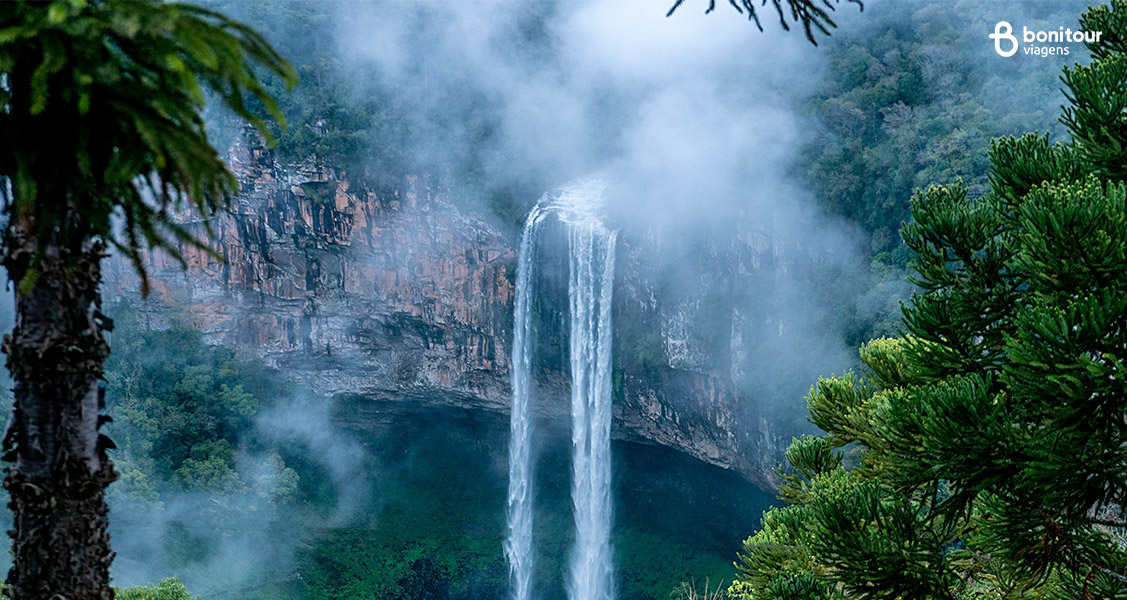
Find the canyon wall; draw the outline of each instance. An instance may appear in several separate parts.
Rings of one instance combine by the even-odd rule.
[[[348,396],[352,413],[339,416],[355,425],[428,406],[459,407],[506,419],[510,400],[509,369],[517,238],[485,210],[455,201],[435,183],[421,177],[405,177],[399,184],[378,188],[356,185],[333,169],[309,164],[283,167],[253,133],[246,131],[230,150],[229,165],[238,178],[241,192],[228,212],[212,218],[211,253],[186,245],[180,246],[187,268],[166,254],[152,251],[146,258],[152,291],[148,299],[139,298],[139,280],[126,260],[111,259],[105,268],[106,297],[133,299],[143,318],[158,327],[171,318],[182,318],[205,333],[207,341],[230,347],[242,356],[260,358],[299,384],[325,397]],[[730,353],[739,354],[738,334],[719,356],[692,331],[692,314],[709,309],[697,303],[658,302],[644,262],[645,249],[623,234],[616,285],[615,324],[630,322],[631,333],[616,334],[614,438],[667,446],[707,462],[729,468],[768,490],[774,486],[774,468],[785,442],[759,413],[754,401],[737,391]],[[570,414],[566,371],[550,367],[539,370],[537,412],[546,419],[562,421]],[[637,335],[650,335],[654,347],[643,368],[617,357],[640,353]],[[203,236],[206,230],[187,213],[181,218]],[[706,285],[716,286],[725,276],[705,273]],[[728,333],[740,313],[731,308]]]

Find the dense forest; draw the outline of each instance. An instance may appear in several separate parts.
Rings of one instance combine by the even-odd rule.
[[[1127,599],[1123,363],[1127,309],[1127,193],[1124,189],[1127,3],[913,2],[820,3],[775,1],[785,33],[767,5],[740,31],[803,75],[781,85],[768,64],[670,87],[647,61],[585,65],[573,37],[589,11],[555,2],[514,6],[478,49],[475,11],[289,0],[205,1],[199,9],[147,1],[116,17],[109,2],[14,3],[0,14],[6,233],[4,263],[13,286],[16,335],[7,342],[16,433],[5,433],[6,498],[15,512],[9,598],[50,598],[33,570],[70,546],[35,546],[34,531],[67,523],[34,484],[35,398],[70,397],[90,418],[95,484],[72,484],[72,449],[52,482],[71,503],[105,500],[94,530],[97,585],[127,599],[297,598],[467,599],[513,597],[511,454],[516,427],[474,401],[517,340],[481,342],[446,328],[462,314],[504,324],[482,336],[510,338],[519,326],[521,286],[541,285],[528,306],[533,385],[549,398],[577,367],[574,233],[543,233],[540,271],[522,285],[517,264],[551,189],[599,164],[637,185],[638,169],[668,187],[690,169],[701,197],[669,202],[648,188],[607,211],[612,234],[614,352],[605,376],[616,422],[611,441],[613,584],[605,599]],[[536,514],[530,576],[536,597],[574,599],[579,504],[572,480],[577,444],[565,418],[546,407],[538,416],[530,501]],[[506,306],[488,308],[483,289],[436,294],[424,305],[339,322],[325,280],[348,292],[362,279],[385,305],[418,273],[433,288],[493,261]],[[722,102],[771,98],[748,109],[767,115],[744,145],[710,146],[663,117],[684,114],[680,85]],[[1064,57],[1001,59],[986,35],[1002,17],[1034,30],[1071,26],[1105,34]],[[99,26],[114,44],[76,55],[133,69],[129,39],[158,49],[135,91],[95,63],[33,61]],[[412,227],[441,253],[457,247],[459,265],[449,269],[405,249],[418,239],[395,233],[406,258],[345,264],[362,213],[368,240]],[[123,104],[86,71],[140,95],[192,82],[113,126],[76,126]],[[561,113],[541,146],[512,131],[570,94],[592,122]],[[752,16],[756,2],[693,21],[679,2],[666,24],[694,32]],[[462,389],[426,369],[448,348],[473,366]],[[779,130],[787,142],[780,156],[690,157],[694,150],[746,151]],[[191,278],[162,283],[162,256],[225,279],[213,290]],[[34,314],[56,315],[47,322],[90,323],[85,333],[37,342]],[[40,112],[82,135],[50,148],[35,141]],[[75,153],[75,172],[57,173],[20,157]],[[669,155],[648,148],[671,143],[631,120],[651,111],[674,139]],[[712,200],[759,178],[767,182],[738,199]],[[408,347],[412,359],[383,359],[381,345]],[[264,314],[283,343],[247,325]],[[280,244],[292,244],[308,263],[286,264]],[[181,55],[162,36],[172,30],[190,41]],[[73,74],[77,91],[53,92],[60,74]],[[320,373],[361,381],[327,389]],[[63,366],[45,378],[32,365],[54,359]],[[471,227],[469,250],[457,246],[455,228]],[[379,208],[341,215],[356,198]],[[300,295],[281,290],[288,276],[306,287]],[[192,134],[167,138],[166,118]],[[668,114],[647,103],[651,94],[674,107]],[[216,26],[176,25],[186,14]],[[704,131],[743,131],[739,120]],[[688,166],[653,166],[671,154]],[[261,232],[247,224],[264,205]],[[391,263],[392,277],[364,276]],[[369,340],[357,359],[345,346]],[[544,220],[568,226],[570,212]]]

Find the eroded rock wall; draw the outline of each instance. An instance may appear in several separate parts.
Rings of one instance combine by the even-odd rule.
[[[225,261],[188,245],[181,246],[186,268],[164,253],[152,252],[147,259],[153,294],[140,305],[146,317],[158,325],[174,311],[205,333],[208,340],[263,360],[323,396],[348,395],[356,412],[348,420],[378,419],[381,412],[409,412],[411,407],[446,406],[482,410],[504,419],[510,403],[509,362],[517,242],[484,211],[458,204],[422,177],[406,177],[399,185],[378,189],[355,185],[331,169],[302,165],[283,168],[254,135],[244,135],[231,150],[230,165],[243,190],[230,211],[213,218],[210,248]],[[629,236],[625,238],[615,319],[624,314],[662,338],[653,370],[628,369],[616,377],[613,434],[616,438],[667,445],[703,461],[733,469],[754,483],[770,488],[780,443],[754,409],[752,400],[740,395],[724,367],[730,359],[711,355],[690,332],[690,318],[701,306],[658,305],[642,271],[633,272]],[[568,414],[567,375],[558,368],[539,372],[538,412],[547,419],[562,419]],[[106,270],[107,295],[138,296],[139,281],[126,261],[111,260]],[[203,224],[193,225],[203,237]]]

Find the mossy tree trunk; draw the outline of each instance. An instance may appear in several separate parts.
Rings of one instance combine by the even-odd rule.
[[[14,382],[14,405],[4,437],[4,459],[10,461],[3,484],[9,492],[14,515],[13,542],[13,567],[9,573],[6,594],[16,600],[112,600],[108,570],[114,553],[110,550],[105,489],[117,476],[105,451],[112,444],[97,431],[108,418],[100,416],[104,392],[99,383],[109,349],[102,333],[113,326],[100,312],[100,262],[105,250],[100,241],[88,240],[73,251],[57,245],[38,243],[30,223],[15,216],[5,235],[2,260],[15,287],[16,323],[11,335],[5,337],[3,347]]]

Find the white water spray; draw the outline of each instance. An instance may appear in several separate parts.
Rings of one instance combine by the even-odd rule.
[[[532,426],[531,403],[531,374],[532,344],[530,339],[532,278],[538,229],[544,215],[538,204],[529,214],[525,224],[518,259],[514,314],[514,335],[512,353],[512,399],[509,456],[509,486],[507,516],[507,535],[504,542],[504,552],[509,565],[510,585],[514,600],[529,600],[531,595],[532,558],[532,485],[531,444]]]
[[[611,516],[610,434],[612,397],[611,374],[611,308],[616,235],[595,219],[572,224],[569,230],[570,270],[569,294],[571,323],[570,356],[572,375],[572,450],[573,472],[572,492],[576,527],[576,541],[572,551],[571,576],[568,594],[570,600],[611,600],[613,596],[613,560],[610,542]]]
[[[514,600],[529,600],[531,593],[532,554],[531,413],[531,366],[530,313],[534,260],[539,226],[546,214],[555,214],[568,229],[571,393],[572,417],[572,492],[576,537],[571,555],[570,576],[567,586],[569,600],[614,600],[613,553],[610,538],[612,519],[610,453],[610,431],[612,402],[611,313],[616,233],[608,229],[596,215],[602,201],[602,184],[594,180],[564,189],[557,196],[544,198],[526,219],[518,262],[513,355],[513,401],[511,422],[508,533],[504,546],[510,569],[510,584]]]

